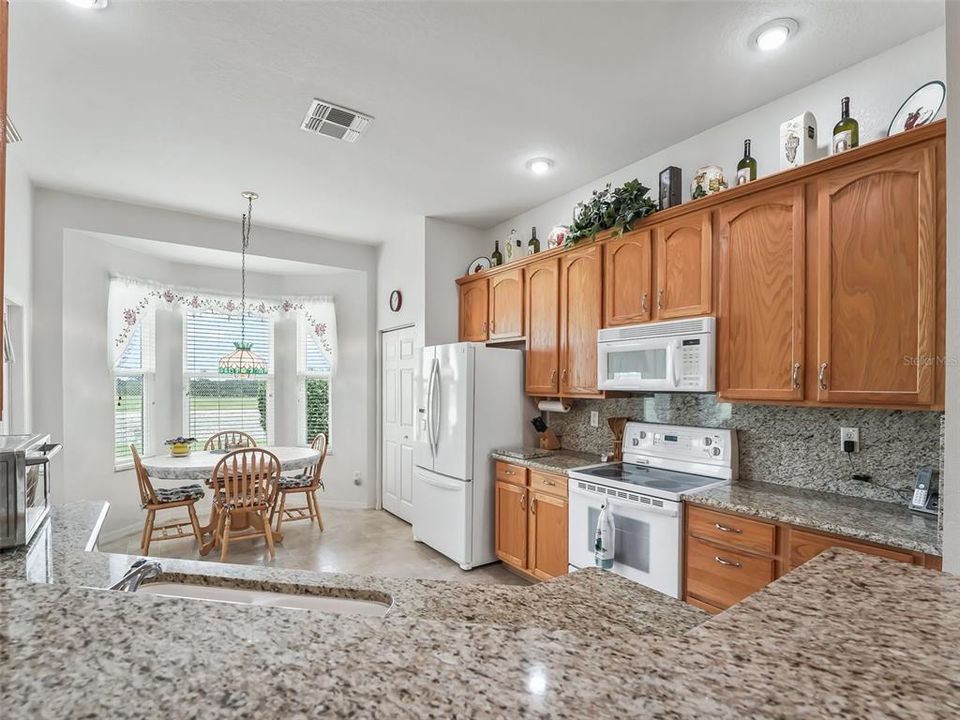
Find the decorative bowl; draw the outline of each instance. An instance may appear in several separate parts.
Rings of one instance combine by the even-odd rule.
[[[691,186],[691,199],[695,200],[720,191],[726,189],[728,185],[722,168],[716,165],[707,165],[700,168],[695,172]]]

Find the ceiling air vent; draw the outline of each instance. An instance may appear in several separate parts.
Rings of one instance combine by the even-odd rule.
[[[305,131],[352,143],[358,141],[363,132],[368,128],[373,118],[360,112],[336,105],[324,100],[314,99],[301,125],[301,129]]]
[[[6,118],[6,138],[7,144],[10,144],[20,142],[22,138],[8,115]]]

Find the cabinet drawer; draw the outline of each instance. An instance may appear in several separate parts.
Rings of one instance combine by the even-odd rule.
[[[772,555],[776,553],[776,525],[764,522],[745,518],[741,516],[710,510],[695,506],[688,506],[688,533],[693,536],[745,550]]]
[[[775,563],[773,559],[759,557],[712,545],[695,538],[688,538],[686,557],[686,592],[708,604],[723,609],[727,608],[772,582],[775,577]]]
[[[504,482],[522,485],[526,485],[527,473],[527,469],[521,466],[515,465],[501,461],[496,461],[496,479]]]
[[[817,533],[791,529],[789,539],[789,561],[790,569],[796,568],[822,552],[832,547],[851,549],[867,554],[875,555],[898,561],[912,564],[916,562],[916,556],[908,551],[870,545],[851,540],[835,538]]]
[[[568,494],[567,489],[567,477],[564,476],[530,469],[529,471],[530,485],[532,490],[539,491],[557,496],[558,497],[566,498]]]
[[[710,604],[691,596],[686,598],[686,602],[691,605],[714,615],[715,615],[723,611],[723,609]]]

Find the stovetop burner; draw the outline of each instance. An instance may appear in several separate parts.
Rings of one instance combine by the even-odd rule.
[[[570,474],[577,479],[594,481],[603,484],[608,484],[669,499],[678,499],[683,493],[723,483],[716,478],[619,462],[610,464],[573,470]]]

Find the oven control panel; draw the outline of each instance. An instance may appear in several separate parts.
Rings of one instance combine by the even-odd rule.
[[[669,466],[669,461],[704,464],[721,468],[731,468],[736,475],[737,459],[736,431],[725,428],[710,428],[631,422],[625,426],[623,442],[624,461],[645,465]]]

